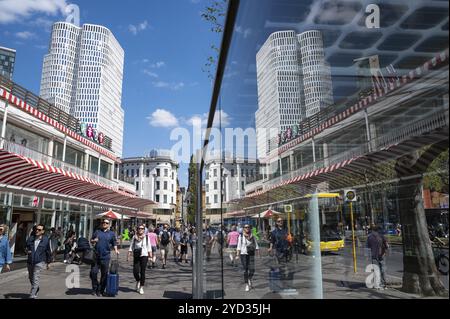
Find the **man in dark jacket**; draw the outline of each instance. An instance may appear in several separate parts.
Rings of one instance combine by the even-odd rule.
[[[376,224],[372,227],[372,231],[369,235],[367,241],[367,247],[370,249],[371,255],[372,264],[378,266],[379,270],[379,279],[378,277],[378,273],[376,272],[375,280],[375,284],[374,288],[379,289],[386,289],[385,270],[385,262],[384,257],[389,247],[387,241],[383,235],[379,232],[379,228]]]
[[[280,270],[283,288],[285,290],[293,289],[293,275],[292,266],[290,262],[292,256],[291,252],[291,248],[288,239],[289,235],[287,230],[284,226],[284,221],[282,217],[278,217],[276,221],[276,228],[272,231],[270,245],[268,251],[270,254],[274,248],[275,250],[275,254],[279,268]]]
[[[28,268],[29,278],[31,285],[30,298],[36,299],[38,294],[39,289],[40,273],[45,267],[49,270],[49,265],[52,259],[52,253],[48,237],[44,235],[45,231],[45,227],[42,223],[36,226],[36,231],[33,235],[29,237],[27,241],[26,248],[28,255],[27,266]]]
[[[104,295],[106,287],[107,277],[111,256],[111,246],[115,251],[116,255],[120,255],[117,246],[115,233],[109,230],[110,222],[106,219],[102,221],[101,230],[97,230],[92,236],[91,243],[95,245],[96,258],[96,262],[92,265],[90,275],[91,278],[93,291],[92,294],[97,296]],[[101,276],[100,283],[99,285],[98,278],[98,274],[100,268]]]

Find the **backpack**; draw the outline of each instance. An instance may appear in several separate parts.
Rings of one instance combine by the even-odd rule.
[[[164,245],[164,246],[169,244],[170,240],[170,236],[168,232],[167,231],[163,231],[161,235],[161,244]]]

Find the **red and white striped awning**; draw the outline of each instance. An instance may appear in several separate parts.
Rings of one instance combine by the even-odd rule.
[[[0,149],[0,184],[26,188],[27,190],[46,191],[50,193],[55,193],[59,195],[74,197],[99,203],[103,203],[107,206],[113,205],[138,209],[155,202],[143,199],[115,188],[83,176],[54,167],[29,158]]]

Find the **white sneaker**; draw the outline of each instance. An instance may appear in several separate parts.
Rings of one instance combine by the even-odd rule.
[[[141,287],[140,284],[139,280],[137,283],[136,281],[136,291],[140,292],[139,291]]]
[[[249,287],[252,288],[253,287],[252,284],[251,280],[249,278],[248,283]]]
[[[139,292],[139,294],[143,295],[144,293],[143,287],[140,287]]]
[[[246,283],[245,290],[247,293],[250,289],[249,285],[247,284]]]

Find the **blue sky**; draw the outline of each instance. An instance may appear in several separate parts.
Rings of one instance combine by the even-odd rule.
[[[221,36],[210,31],[210,25],[201,18],[201,13],[210,0],[131,0],[125,1],[85,0],[0,0],[0,45],[16,49],[17,53],[13,80],[35,93],[39,93],[43,57],[47,52],[52,22],[65,20],[64,7],[70,3],[78,5],[80,9],[80,24],[87,23],[103,25],[111,30],[125,51],[125,59],[122,104],[125,111],[124,157],[139,156],[154,148],[170,149],[175,142],[169,140],[171,130],[175,127],[180,126],[192,129],[188,124],[193,117],[205,118],[209,108],[212,84],[206,73],[202,71],[208,56],[212,54],[211,44],[220,45]],[[182,163],[179,174],[181,185],[187,186],[187,165]]]

